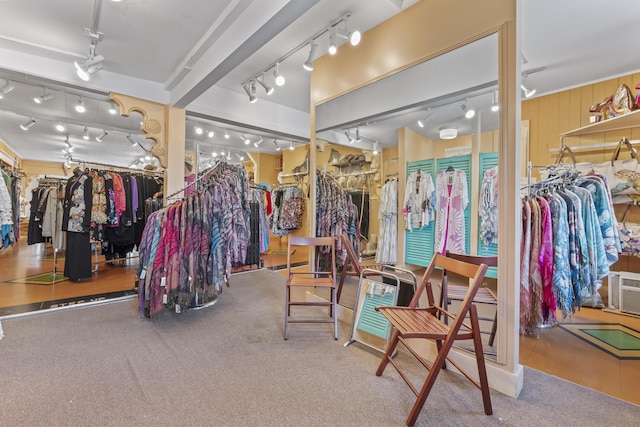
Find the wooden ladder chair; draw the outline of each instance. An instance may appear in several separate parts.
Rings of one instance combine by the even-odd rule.
[[[381,375],[390,362],[416,396],[416,400],[406,421],[407,426],[414,425],[430,392],[441,369],[446,369],[445,362],[447,360],[475,385],[481,389],[485,414],[492,415],[492,409],[481,338],[479,328],[477,310],[473,302],[474,297],[484,278],[487,268],[486,264],[475,265],[436,254],[425,273],[417,290],[408,307],[376,307],[393,325],[394,331],[386,351],[376,372],[377,377]],[[437,267],[471,279],[470,286],[458,312],[455,316],[435,304],[430,280]],[[419,392],[392,358],[398,343],[402,343],[413,356],[429,371],[424,383]],[[473,340],[478,372],[478,382],[447,356],[455,340]],[[422,339],[436,341],[437,356],[431,365],[406,343],[407,339]],[[418,307],[420,296],[426,291],[429,307]],[[444,315],[451,320],[450,325],[440,319],[438,315]],[[464,322],[468,314],[470,322]]]
[[[334,339],[338,340],[338,335],[336,305],[336,275],[335,252],[335,237],[302,237],[290,236],[288,243],[285,316],[284,331],[284,339],[288,340],[289,323],[333,323],[334,335]],[[311,267],[312,271],[292,271],[291,266],[291,257],[292,247],[297,246],[307,246],[313,254],[317,248],[328,247],[330,252],[328,271],[316,271],[319,269]],[[302,287],[325,288],[330,290],[330,301],[291,301],[291,289],[296,287]],[[291,306],[324,306],[329,308],[329,317],[320,319],[316,318],[299,318],[291,316]]]
[[[337,303],[339,303],[345,279],[348,276],[353,276],[359,278],[363,270],[367,269],[378,270],[382,270],[382,264],[373,264],[361,265],[359,257],[349,239],[347,233],[342,233],[340,236],[340,242],[342,246],[346,251],[347,255],[341,272],[340,279],[337,289]]]

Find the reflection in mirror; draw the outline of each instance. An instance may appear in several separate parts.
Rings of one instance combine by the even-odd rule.
[[[364,309],[362,300],[367,291],[359,287],[359,268],[393,265],[410,269],[419,279],[434,253],[454,252],[497,257],[497,168],[499,155],[500,115],[499,111],[497,35],[493,34],[320,105],[316,107],[316,136],[332,153],[333,162],[318,159],[317,167],[325,167],[351,197],[358,210],[360,239],[353,264],[342,279],[339,304],[354,311],[354,324]],[[483,301],[478,306],[485,353],[491,357],[497,355],[497,270],[490,268],[484,280]],[[402,284],[398,290],[398,301],[409,302],[413,277],[398,272]],[[466,288],[468,284],[452,274],[447,278],[452,290]],[[443,301],[454,314],[460,301],[451,293]],[[436,294],[441,288],[434,285]],[[468,350],[474,351],[471,341]]]

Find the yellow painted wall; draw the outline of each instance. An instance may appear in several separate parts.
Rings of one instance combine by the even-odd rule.
[[[7,145],[0,139],[0,162],[12,167],[21,168],[22,159]]]
[[[278,181],[277,177],[279,172],[282,170],[282,154],[253,153],[249,153],[256,163],[256,183],[267,182],[272,188],[277,185]]]

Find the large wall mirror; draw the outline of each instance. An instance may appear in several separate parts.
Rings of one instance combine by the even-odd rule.
[[[500,122],[498,84],[498,34],[494,33],[316,106],[316,128],[317,166],[322,167],[352,196],[361,214],[360,226],[362,263],[386,263],[413,270],[418,280],[436,250],[437,217],[448,213],[434,210],[435,221],[423,220],[402,213],[407,193],[415,190],[415,175],[432,181],[437,190],[438,174],[453,170],[466,179],[459,183],[467,195],[468,204],[457,212],[463,251],[468,254],[497,255],[497,171],[500,142]],[[496,361],[500,346],[500,326],[497,322],[497,303],[478,306],[480,314],[485,320],[481,322],[486,355]],[[358,277],[345,277],[339,303],[352,310],[357,301]],[[484,283],[500,299],[497,289],[497,272],[495,268],[489,271]],[[386,194],[390,191],[396,194],[397,221],[393,214]],[[456,302],[452,301],[450,308],[455,312]]]

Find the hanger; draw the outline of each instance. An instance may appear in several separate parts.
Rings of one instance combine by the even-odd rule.
[[[454,168],[450,165],[449,165],[446,170],[446,172],[454,172]]]

